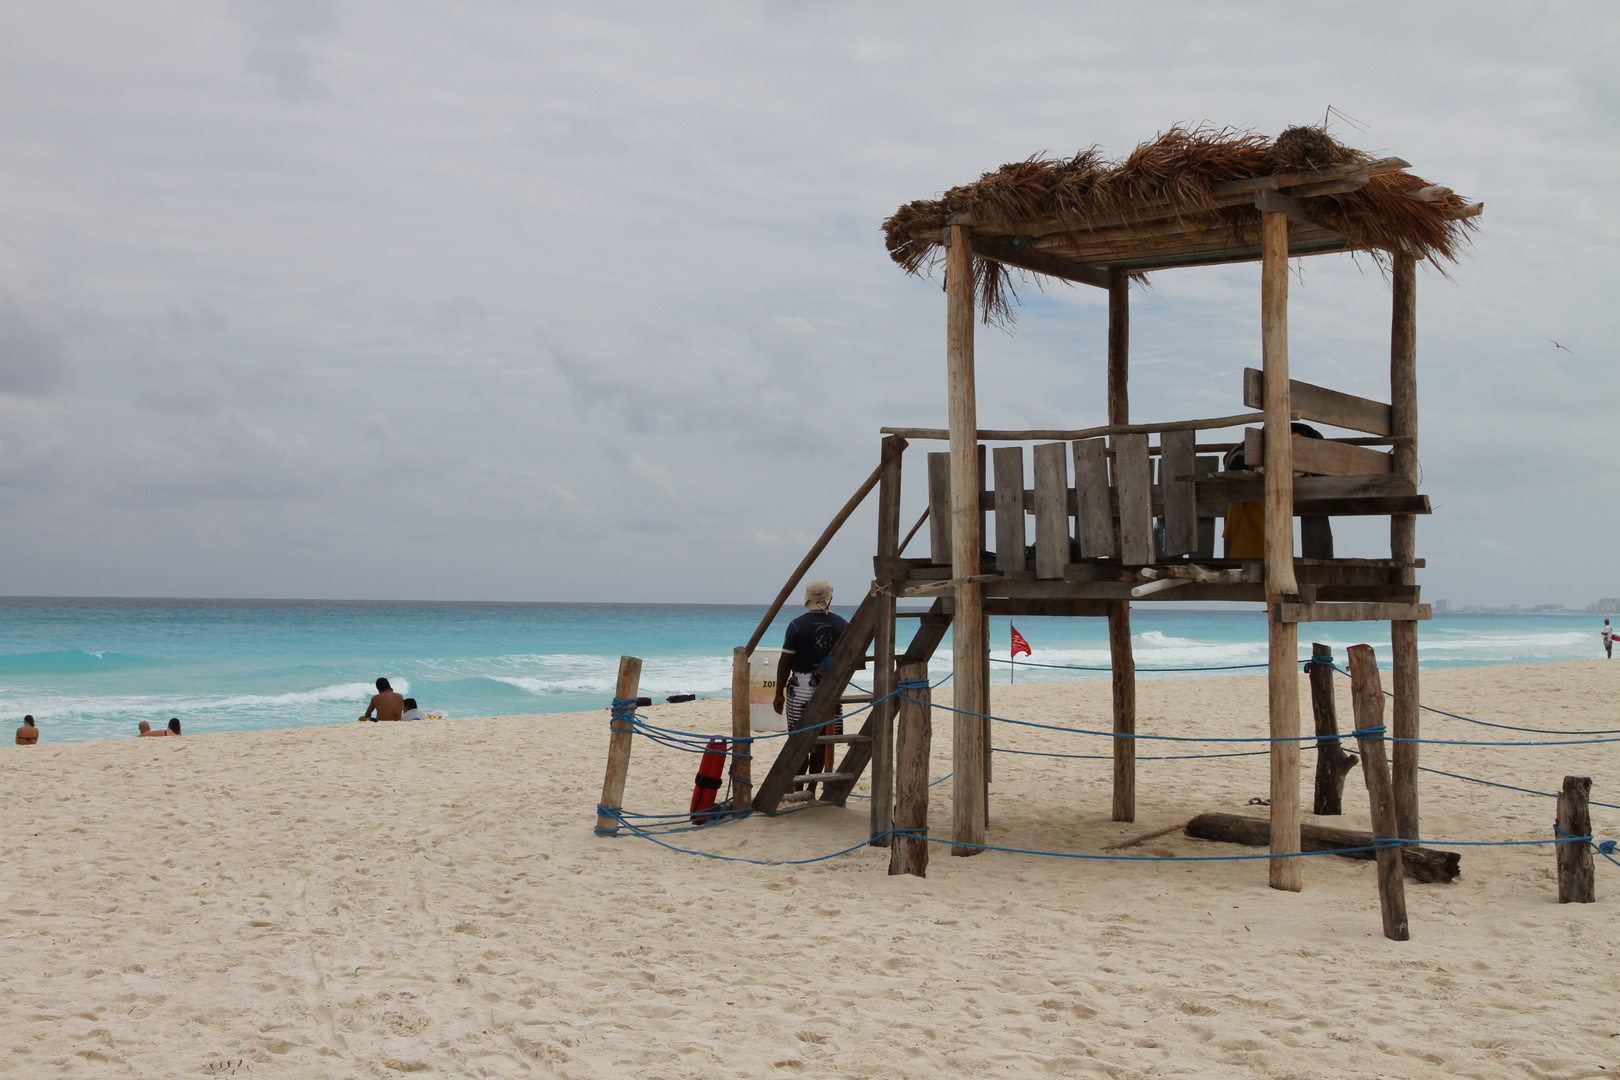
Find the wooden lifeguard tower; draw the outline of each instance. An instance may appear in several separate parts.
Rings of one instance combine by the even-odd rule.
[[[1071,159],[1011,163],[935,200],[907,203],[883,225],[892,259],[913,275],[944,265],[947,306],[948,429],[885,429],[879,465],[800,564],[749,644],[736,650],[734,733],[747,736],[747,657],[827,541],[874,488],[880,491],[875,577],[803,718],[808,726],[826,720],[845,693],[853,673],[871,662],[874,706],[860,733],[830,737],[808,729],[788,737],[775,763],[755,787],[746,754],[732,761],[739,804],[774,813],[816,741],[849,744],[836,773],[818,775],[826,801],[841,802],[870,765],[874,843],[883,843],[893,821],[895,690],[901,668],[926,662],[950,628],[954,655],[953,854],[974,855],[985,841],[989,760],[988,695],[988,617],[993,614],[1106,617],[1113,665],[1113,731],[1127,737],[1136,730],[1130,601],[1264,601],[1268,611],[1271,854],[1300,851],[1298,624],[1318,621],[1389,620],[1394,649],[1392,735],[1418,737],[1417,623],[1431,616],[1415,582],[1415,522],[1430,506],[1417,490],[1416,263],[1453,261],[1482,207],[1407,172],[1408,162],[1348,150],[1317,128],[1290,128],[1274,141],[1246,131],[1176,128],[1114,163],[1090,149]],[[1129,283],[1152,271],[1260,261],[1262,370],[1247,370],[1233,402],[1252,411],[1206,419],[1132,424],[1128,396]],[[981,430],[975,408],[974,325],[1007,314],[1012,270],[1107,290],[1107,424],[1083,430]],[[1290,379],[1287,325],[1288,259],[1344,252],[1365,252],[1386,268],[1393,288],[1389,402],[1379,402]],[[906,559],[899,510],[902,452],[914,440],[948,440],[949,452],[928,454],[930,554]],[[1387,558],[1335,558],[1326,522],[1335,516],[1389,516],[1391,550]],[[1400,836],[1420,839],[1416,743],[1396,742],[1392,769]],[[1216,521],[1240,503],[1264,504],[1263,550],[1216,553]],[[1135,739],[1114,738],[1113,819],[1135,817]],[[936,596],[906,650],[896,649],[896,597]],[[1272,857],[1270,885],[1300,889],[1300,859]],[[1311,440],[1291,431],[1298,420],[1356,433]],[[1242,447],[1246,467],[1222,472],[1220,453]],[[1243,429],[1223,443],[1198,443],[1199,432]],[[1034,442],[1028,489],[1022,447],[985,444]],[[1294,517],[1305,519],[1300,555],[1294,552]],[[1026,547],[1030,515],[1034,518],[1033,558]]]

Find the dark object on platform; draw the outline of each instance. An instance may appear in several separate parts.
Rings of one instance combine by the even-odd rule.
[[[682,703],[692,701],[696,699],[697,695],[692,693],[685,693],[671,695],[665,700],[669,703]]]
[[[636,700],[636,704],[637,708],[650,706],[653,704],[653,700],[649,697],[638,697]]]
[[[1186,835],[1197,838],[1253,846],[1267,846],[1270,842],[1270,822],[1266,819],[1219,812],[1197,815],[1185,828]],[[1301,825],[1301,851],[1331,851],[1352,859],[1375,860],[1375,850],[1341,851],[1350,848],[1368,848],[1373,842],[1372,833],[1308,824]],[[1460,875],[1460,854],[1407,844],[1402,847],[1403,870],[1419,883],[1448,883]]]

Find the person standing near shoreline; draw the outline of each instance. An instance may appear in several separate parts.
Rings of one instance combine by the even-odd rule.
[[[819,684],[824,663],[847,628],[847,620],[830,612],[834,588],[824,580],[807,584],[804,601],[807,612],[790,622],[786,632],[777,671],[777,686],[773,707],[779,715],[785,711],[790,732],[799,728],[804,706],[810,700]],[[808,766],[810,772],[831,772],[834,758],[833,744],[817,744],[810,752]],[[821,727],[821,734],[842,734],[842,707],[835,706],[832,720]]]
[[[1602,642],[1605,650],[1606,658],[1612,659],[1612,650],[1613,640],[1615,635],[1609,619],[1605,617],[1603,627],[1601,631]]]
[[[23,719],[23,724],[16,730],[16,745],[36,745],[39,738],[39,730],[32,715],[28,714]]]

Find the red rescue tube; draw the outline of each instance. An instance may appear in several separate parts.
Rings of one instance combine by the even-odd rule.
[[[690,807],[691,820],[694,825],[704,824],[718,815],[713,813],[703,813],[715,804],[718,792],[722,785],[722,776],[728,749],[727,740],[713,739],[708,743],[700,764],[700,768],[695,778],[695,785]]]

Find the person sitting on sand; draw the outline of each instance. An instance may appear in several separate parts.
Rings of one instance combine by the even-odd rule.
[[[148,721],[143,720],[138,723],[138,732],[137,737],[156,737],[168,735],[165,730],[160,730],[154,731]]]
[[[16,736],[15,740],[17,745],[36,745],[39,737],[39,730],[32,715],[28,714],[23,719],[23,724],[16,731]]]
[[[182,736],[181,723],[178,718],[171,718],[168,723],[167,728],[167,734],[171,736]]]
[[[389,680],[385,678],[378,678],[375,683],[378,693],[372,697],[365,713],[358,720],[363,721],[400,721],[404,708],[404,699],[400,694],[392,690]]]
[[[403,702],[404,711],[400,717],[401,721],[414,721],[426,719],[426,715],[418,706],[415,698],[405,698]]]

